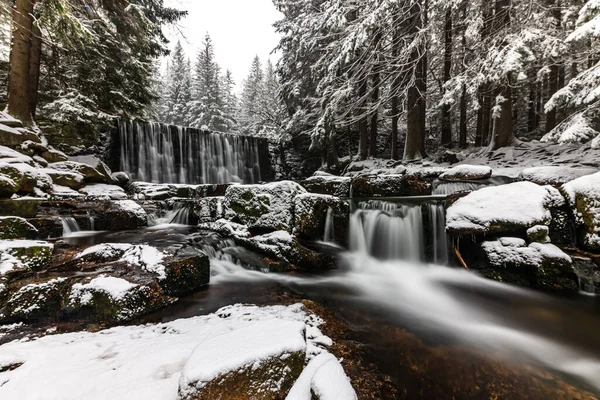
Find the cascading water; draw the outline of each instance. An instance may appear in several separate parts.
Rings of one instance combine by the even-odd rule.
[[[190,225],[190,213],[191,211],[190,204],[183,202],[173,204],[173,209],[165,212],[163,216],[151,215],[148,222],[149,226],[158,226],[167,224],[184,225]]]
[[[76,233],[81,231],[81,229],[79,225],[76,220],[72,217],[62,217],[61,219],[63,230],[63,237],[68,237]]]
[[[168,183],[213,184],[238,182],[255,183],[261,179],[259,160],[258,142],[255,138],[219,133],[211,133],[192,128],[177,127],[158,123],[132,122],[118,122],[120,149],[120,169],[130,174],[133,180],[157,183]]]
[[[334,243],[335,241],[335,230],[333,214],[333,210],[330,206],[327,211],[325,223],[324,242],[329,243]]]
[[[428,205],[430,225],[430,234],[432,249],[434,263],[440,265],[446,265],[449,259],[448,254],[448,240],[445,228],[446,223],[445,208],[443,203],[432,203]]]

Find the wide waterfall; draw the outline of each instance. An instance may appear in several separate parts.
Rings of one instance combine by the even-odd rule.
[[[137,122],[118,122],[120,149],[120,169],[128,173],[133,180],[157,183],[217,184],[222,183],[255,183],[261,180],[258,143],[255,138],[221,133],[207,132],[192,128],[177,127],[159,123]]]

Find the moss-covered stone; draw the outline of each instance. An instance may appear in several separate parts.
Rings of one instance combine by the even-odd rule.
[[[40,269],[48,265],[54,251],[54,245],[50,243],[41,241],[17,240],[4,240],[0,242],[0,252],[8,253],[18,259],[22,263],[32,269]]]
[[[0,216],[16,216],[24,218],[34,218],[37,214],[41,204],[42,204],[42,200],[23,199],[7,199],[5,200],[0,200]]]
[[[180,296],[199,289],[209,283],[210,277],[210,261],[206,254],[198,252],[200,254],[184,257],[176,257],[165,262],[166,279],[160,281],[159,283],[167,295],[172,296]]]
[[[45,173],[50,176],[54,184],[67,187],[74,190],[78,190],[82,188],[84,184],[84,176],[76,172],[65,170],[58,170],[49,168],[44,170],[44,174]]]
[[[5,176],[0,175],[0,199],[3,198],[9,198],[14,194],[18,192],[19,188],[18,184],[13,180]]]
[[[31,322],[57,321],[61,319],[62,310],[66,302],[71,285],[70,279],[65,278],[60,278],[34,283],[22,286],[11,295],[6,305],[5,310],[5,314],[8,320],[16,321]]]
[[[20,217],[0,217],[0,239],[35,239],[38,235],[38,230],[31,224],[24,219]]]
[[[307,191],[311,193],[331,195],[339,197],[350,197],[350,190],[351,178],[347,177],[329,176],[313,176],[301,182],[301,184]]]
[[[0,124],[0,143],[5,146],[12,147],[16,147],[27,141],[41,142],[40,138],[33,132],[22,128],[12,128],[3,124]]]

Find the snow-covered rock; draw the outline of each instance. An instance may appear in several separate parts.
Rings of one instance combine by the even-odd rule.
[[[364,176],[352,179],[351,188],[351,197],[360,198],[391,196],[419,196],[430,195],[432,191],[432,186],[430,182],[414,177],[403,175],[396,174],[392,175]]]
[[[37,237],[38,231],[37,229],[23,218],[19,217],[0,217],[0,239],[33,239]]]
[[[50,243],[42,241],[22,240],[0,240],[0,254],[5,253],[9,254],[17,259],[29,268],[36,269],[46,266],[49,262],[54,250],[54,245]]]
[[[259,321],[224,335],[208,339],[197,346],[182,371],[177,398],[183,400],[207,400],[219,398],[228,399],[241,398],[274,399],[283,397],[289,390],[302,371],[306,355],[305,323],[297,321],[273,320],[263,322]]]
[[[355,391],[346,375],[342,366],[335,356],[329,353],[322,353],[310,361],[288,394],[285,400],[311,400],[315,398],[322,400],[355,400],[358,398]]]
[[[120,171],[119,172],[115,172],[111,174],[111,177],[113,181],[121,187],[125,187],[130,183],[131,179],[127,173]]]
[[[334,196],[320,194],[308,193],[296,196],[294,203],[294,228],[293,232],[296,236],[310,240],[323,240],[326,229],[326,223],[330,222],[333,228],[331,234],[331,239],[335,239],[337,243],[343,244],[347,241],[350,214],[349,203]]]
[[[328,175],[320,175],[311,177],[301,182],[301,184],[308,192],[313,193],[331,195],[339,197],[348,197],[350,194],[351,177],[343,177]]]
[[[558,186],[583,176],[592,174],[599,172],[597,169],[589,168],[561,167],[559,166],[547,166],[543,167],[533,167],[524,169],[519,175],[519,180],[529,181],[541,185],[549,185]]]
[[[453,181],[460,180],[472,180],[487,179],[491,177],[493,172],[491,167],[482,165],[471,165],[466,164],[462,165],[459,165],[452,168],[440,175],[440,179]]]
[[[537,242],[538,243],[550,243],[549,232],[549,227],[544,225],[537,225],[532,227],[527,230],[527,238],[529,243]]]
[[[25,129],[19,128],[13,128],[6,125],[0,123],[0,141],[3,145],[8,146],[15,147],[28,140],[37,142],[41,142],[41,139],[33,132]]]
[[[558,190],[550,186],[540,186],[530,182],[518,182],[501,186],[484,188],[471,193],[457,201],[448,208],[446,227],[448,232],[455,235],[480,234],[499,232],[508,232],[521,229],[526,230],[536,225],[548,225],[552,218],[551,209],[564,205],[565,201]]]
[[[578,230],[578,238],[581,245],[585,248],[592,251],[600,251],[600,173],[581,177],[563,185],[562,189],[566,194],[567,200],[576,218]]]
[[[59,170],[51,168],[45,168],[40,171],[51,177],[51,178],[55,185],[66,187],[74,190],[78,190],[83,187],[84,181],[84,176],[80,173],[68,170]],[[54,164],[50,164],[51,167]]]
[[[297,183],[289,181],[284,181],[263,185],[232,185],[226,191],[224,204],[226,217],[232,221],[247,224],[251,229],[272,230],[281,230],[290,231],[293,227],[293,210],[295,197],[300,194],[306,193],[305,189]]]
[[[128,198],[127,194],[121,187],[113,185],[101,184],[93,184],[85,186],[78,191],[87,196],[88,199],[93,200],[124,200]]]
[[[55,318],[60,315],[66,293],[68,293],[70,286],[69,279],[63,278],[59,278],[30,284],[23,286],[13,294],[8,300],[6,304],[6,316],[11,320],[33,322],[46,320],[51,316]]]
[[[148,222],[148,217],[142,206],[131,200],[117,200],[115,201],[100,202],[94,206],[96,213],[95,223],[97,229],[102,230],[118,231],[123,230],[132,230],[147,226]]]

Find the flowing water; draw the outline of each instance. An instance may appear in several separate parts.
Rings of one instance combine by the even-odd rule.
[[[201,131],[197,129],[172,126],[158,123],[128,122],[119,122],[120,158],[120,169],[128,173],[133,180],[157,183],[219,184],[236,182],[255,183],[261,180],[259,161],[258,141],[254,138],[227,134]]]

